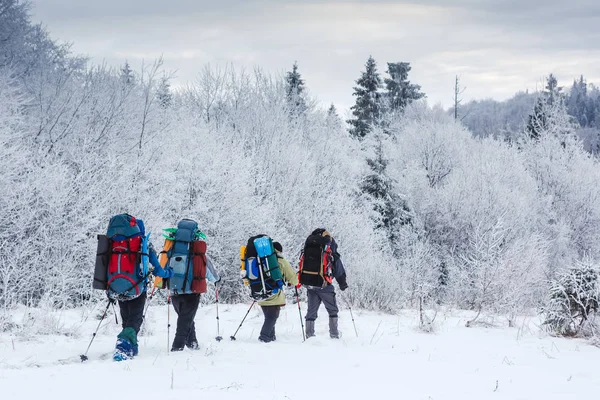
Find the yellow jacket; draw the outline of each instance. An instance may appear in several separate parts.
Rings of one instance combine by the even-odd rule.
[[[294,286],[298,284],[298,278],[296,273],[291,266],[289,262],[285,259],[281,253],[276,251],[279,266],[283,275],[283,279],[285,283],[290,284]],[[262,306],[285,306],[286,300],[284,289],[282,288],[278,293],[265,300],[259,301],[258,304]]]

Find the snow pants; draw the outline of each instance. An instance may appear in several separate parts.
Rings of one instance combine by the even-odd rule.
[[[118,300],[120,313],[122,321],[122,328],[133,328],[138,335],[140,329],[143,322],[143,316],[147,293],[143,292],[141,295],[134,299],[125,301]]]
[[[178,350],[182,349],[186,346],[191,347],[197,346],[197,342],[194,319],[199,306],[200,294],[181,294],[183,295],[172,296],[172,304],[178,316],[177,323],[176,332],[172,348]]]
[[[308,303],[307,308],[307,313],[305,319],[308,321],[313,321],[317,319],[318,315],[318,310],[322,302],[323,303],[328,313],[330,318],[337,318],[339,310],[337,306],[335,289],[332,284],[323,289],[308,289],[307,292]]]
[[[265,319],[260,333],[259,340],[266,342],[276,341],[275,326],[280,313],[281,306],[277,305],[272,306],[261,306]]]

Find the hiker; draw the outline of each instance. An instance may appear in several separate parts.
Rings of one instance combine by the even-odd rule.
[[[258,303],[261,307],[265,319],[262,328],[260,332],[259,341],[267,343],[276,340],[275,330],[275,326],[280,313],[281,307],[286,306],[286,298],[283,288],[267,299],[259,301]],[[282,273],[284,282],[289,286],[294,286],[298,284],[298,277],[288,261],[284,258],[282,245],[278,242],[273,242],[273,246],[276,254],[278,263]]]
[[[116,362],[134,357],[138,354],[138,345],[137,336],[143,322],[143,316],[147,293],[146,294],[150,273],[163,278],[170,278],[174,272],[171,268],[162,269],[152,244],[149,240],[150,234],[146,235],[145,228],[143,221],[128,214],[119,214],[111,218],[106,235],[99,235],[98,253],[94,278],[94,288],[99,289],[103,288],[111,301],[118,301],[123,330],[118,335],[113,358]]]
[[[172,346],[171,351],[182,351],[186,347],[193,350],[199,350],[199,344],[197,340],[194,321],[199,305],[201,293],[188,293],[182,294],[172,295],[171,299],[174,308],[177,314],[176,334]],[[215,269],[212,260],[206,255],[206,280],[213,282],[216,286],[221,280],[221,278]]]
[[[207,292],[207,281],[217,284],[221,279],[214,267],[212,260],[206,255],[207,245],[205,241],[206,237],[198,228],[198,223],[190,219],[183,219],[178,224],[176,229],[172,228],[164,229],[167,233],[165,244],[161,257],[164,265],[170,266],[173,270],[173,275],[168,281],[167,285],[172,303],[177,315],[176,333],[171,348],[171,352],[182,351],[186,347],[196,351],[199,347],[196,335],[194,319],[198,309],[201,294]]]
[[[330,337],[336,339],[340,338],[340,333],[338,329],[338,311],[335,289],[333,285],[333,278],[337,281],[342,292],[348,288],[344,267],[337,249],[337,244],[331,235],[327,230],[321,228],[313,231],[306,241],[300,260],[299,283],[307,288],[307,295],[306,334],[307,338],[315,336],[315,321],[318,316],[318,308],[323,303],[329,315],[329,329]]]

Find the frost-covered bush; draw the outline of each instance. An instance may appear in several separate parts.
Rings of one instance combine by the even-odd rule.
[[[551,281],[548,303],[542,310],[545,319],[544,326],[553,333],[565,336],[596,336],[600,332],[597,320],[600,301],[600,268],[588,261],[582,261],[572,268],[559,274],[556,280]]]
[[[405,198],[414,217],[411,228],[420,239],[405,247],[410,250],[403,255],[406,284],[417,276],[421,281],[429,276],[427,286],[433,288],[433,298],[451,302],[459,307],[473,309],[479,313],[483,310],[504,313],[511,316],[523,309],[536,305],[543,290],[547,243],[537,230],[539,209],[536,185],[523,164],[523,155],[505,143],[491,139],[474,139],[469,132],[442,113],[416,106],[409,108],[406,117],[393,127],[394,137],[393,146],[389,149],[391,173],[397,183],[397,189]],[[432,250],[414,260],[409,254],[426,244]]]

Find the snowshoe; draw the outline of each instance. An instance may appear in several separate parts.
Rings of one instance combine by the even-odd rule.
[[[137,353],[137,351],[134,351],[134,347],[129,340],[121,338],[120,337],[117,341],[115,349],[113,356],[113,361],[122,361],[132,359]]]

